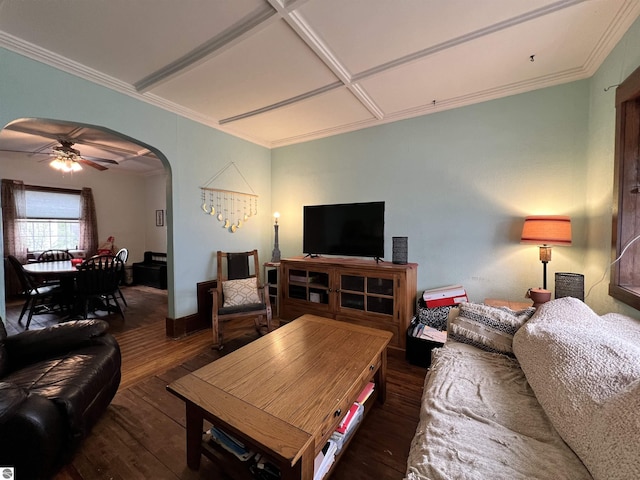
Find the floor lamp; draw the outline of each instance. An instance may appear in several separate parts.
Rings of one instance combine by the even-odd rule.
[[[572,244],[571,225],[570,217],[566,216],[526,216],[522,232],[521,243],[536,244],[540,246],[540,260],[543,265],[543,289],[547,290],[547,264],[551,259],[551,249],[553,245],[567,246]]]

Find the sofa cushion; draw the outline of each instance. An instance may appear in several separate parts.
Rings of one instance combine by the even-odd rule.
[[[458,315],[451,318],[449,322],[449,339],[456,341],[470,344],[487,351],[513,355],[512,344],[514,334],[534,313],[535,309],[531,307],[517,311],[512,310],[506,307],[494,307],[482,304],[470,303],[460,303]]]
[[[517,361],[504,355],[481,351],[468,345],[453,343],[433,351],[433,362],[425,380],[419,423],[412,443],[407,465],[406,480],[493,479],[525,480],[536,479],[591,480],[590,475],[578,458],[567,446],[554,429],[532,392]]]
[[[531,386],[545,411],[561,436],[583,461],[595,479],[601,480],[640,478],[640,458],[638,454],[640,442],[640,322],[625,316],[614,314],[600,317],[585,304],[574,298],[566,297],[543,304],[533,318],[515,334],[514,351]]]
[[[257,280],[254,276],[249,278],[223,281],[223,289],[224,303],[223,308],[250,304],[262,303],[261,302],[257,289]]]

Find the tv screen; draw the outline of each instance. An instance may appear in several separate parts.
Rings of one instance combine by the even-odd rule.
[[[382,258],[384,254],[384,202],[361,203],[304,206],[303,225],[303,252],[310,255],[325,254]]]

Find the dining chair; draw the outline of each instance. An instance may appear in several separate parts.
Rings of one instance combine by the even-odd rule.
[[[88,318],[90,304],[94,310],[114,311],[118,313],[124,318],[124,314],[117,300],[116,296],[123,269],[123,262],[114,255],[97,255],[88,259],[78,266],[78,273],[76,277],[76,300],[84,319]]]
[[[124,283],[125,279],[125,271],[124,266],[128,259],[129,254],[128,249],[122,248],[116,253],[116,257],[122,261],[123,267],[120,281],[119,282],[117,292],[120,297],[125,305],[128,306],[127,302],[119,286]]]
[[[25,330],[28,330],[34,314],[53,313],[62,311],[64,307],[64,302],[60,302],[64,297],[63,289],[57,285],[44,285],[38,284],[33,276],[26,271],[21,263],[15,256],[9,255],[7,258],[15,270],[21,285],[22,292],[26,296],[26,300],[19,317],[18,322],[20,323],[28,309],[28,315]]]
[[[259,284],[259,263],[257,250],[236,253],[217,251],[217,288],[211,291],[213,299],[212,317],[213,348],[223,349],[222,323],[230,320],[254,317],[256,328],[260,333],[269,333],[272,329],[272,312],[268,292],[268,287]],[[253,273],[249,266],[253,262]]]
[[[74,258],[73,254],[72,254],[67,250],[63,250],[51,249],[42,252],[37,259],[38,262],[48,262],[55,261],[70,260]]]

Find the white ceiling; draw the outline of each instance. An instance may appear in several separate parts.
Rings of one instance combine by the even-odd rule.
[[[269,148],[287,145],[590,77],[640,13],[640,0],[179,0],[0,0],[0,45],[4,47]]]

